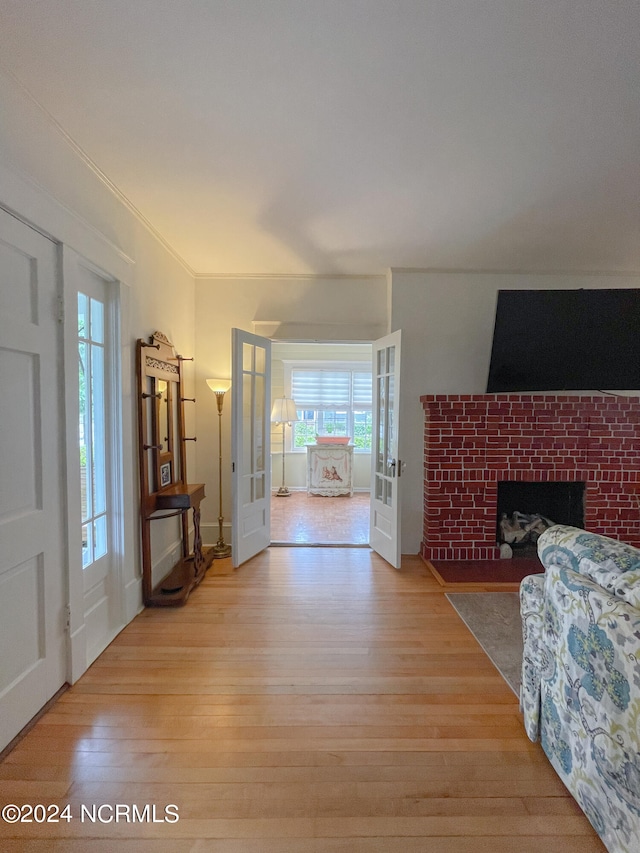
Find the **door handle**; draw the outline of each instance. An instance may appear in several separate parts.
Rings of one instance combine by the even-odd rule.
[[[400,478],[402,474],[406,469],[406,462],[402,462],[401,460],[392,459],[387,461],[387,466],[391,471],[391,477],[396,477]]]

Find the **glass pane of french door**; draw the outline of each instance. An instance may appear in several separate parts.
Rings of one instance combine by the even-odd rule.
[[[82,563],[84,570],[108,553],[107,492],[107,464],[105,382],[105,305],[100,300],[80,292],[78,296],[79,413],[79,423],[78,428],[81,482]]]
[[[376,499],[389,506],[393,506],[394,477],[395,473],[391,466],[394,461],[394,449],[396,445],[396,440],[393,417],[395,406],[395,347],[391,346],[377,351],[377,382],[378,428],[377,445],[375,459],[375,483],[374,492]]]

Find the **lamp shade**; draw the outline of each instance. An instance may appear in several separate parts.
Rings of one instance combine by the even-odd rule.
[[[224,393],[230,389],[231,385],[231,379],[212,378],[214,379],[207,379],[206,382],[209,388],[215,393]]]
[[[290,398],[282,397],[275,400],[273,404],[271,415],[271,421],[274,423],[290,423],[298,420],[295,400]]]

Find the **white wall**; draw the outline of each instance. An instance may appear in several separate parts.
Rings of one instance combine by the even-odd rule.
[[[206,490],[210,497],[202,505],[203,542],[211,545],[217,538],[217,485],[218,476],[217,417],[213,395],[206,386],[206,377],[231,376],[231,328],[235,327],[269,337],[292,340],[369,341],[385,333],[387,322],[387,297],[386,282],[383,276],[359,277],[264,277],[196,278],[196,395],[198,399],[197,414],[197,481],[212,485]],[[223,514],[225,518],[225,539],[230,542],[231,496],[230,465],[223,470]],[[226,399],[222,421],[223,435],[223,459],[230,459],[230,403]]]
[[[112,277],[124,283],[122,344],[123,384],[125,483],[124,517],[126,526],[125,550],[126,618],[131,618],[140,607],[140,557],[138,519],[137,429],[135,400],[134,345],[137,338],[147,336],[157,329],[164,331],[182,355],[194,355],[194,277],[134,214],[100,174],[73,147],[52,121],[15,83],[12,78],[0,70],[0,108],[3,118],[0,124],[0,204],[57,241],[68,246]],[[155,524],[153,548],[157,580],[164,573],[167,556],[178,535],[177,521],[172,520]],[[187,386],[193,386],[193,367],[186,365]],[[194,411],[188,413],[188,431],[196,428]],[[194,451],[189,448],[193,471]]]
[[[391,331],[402,329],[402,402],[399,458],[407,462],[404,482],[402,515],[402,549],[404,553],[418,553],[422,532],[423,478],[423,411],[419,397],[425,394],[485,393],[491,350],[497,293],[501,289],[556,289],[640,287],[640,276],[553,274],[545,275],[484,273],[406,272],[393,269],[389,286]]]

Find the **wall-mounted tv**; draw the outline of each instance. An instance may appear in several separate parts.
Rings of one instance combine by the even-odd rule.
[[[498,294],[491,359],[486,393],[531,391],[604,390],[640,390],[640,289],[577,289],[573,290],[500,290]]]

